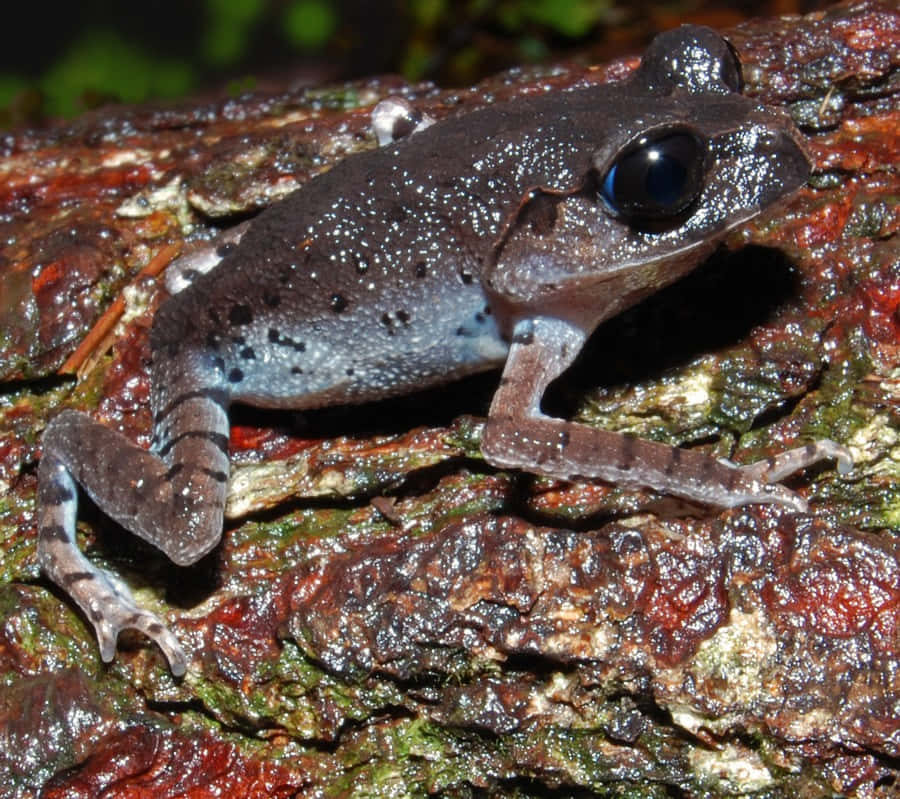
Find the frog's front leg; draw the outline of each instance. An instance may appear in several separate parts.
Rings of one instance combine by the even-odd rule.
[[[483,456],[491,463],[502,468],[517,468],[561,479],[600,479],[621,485],[646,486],[665,493],[716,506],[730,507],[748,503],[778,503],[799,511],[807,511],[807,502],[793,492],[772,482],[825,458],[837,458],[842,472],[849,468],[850,458],[846,450],[827,439],[789,451],[773,459],[744,467],[697,452],[548,417],[539,408],[546,387],[568,367],[583,346],[587,334],[576,326],[558,318],[539,318],[519,322],[514,329],[512,344],[500,386],[493,399],[482,443]]]
[[[143,632],[161,647],[176,677],[185,673],[187,660],[177,639],[154,614],[140,608],[123,582],[91,564],[78,548],[74,534],[79,483],[105,513],[162,551],[179,566],[195,562],[215,546],[221,533],[229,464],[227,454],[228,436],[227,395],[217,389],[192,389],[169,393],[171,399],[156,406],[152,451],[146,451],[80,412],[64,411],[51,422],[42,438],[44,451],[39,470],[39,520],[38,559],[46,574],[75,600],[95,628],[104,662],[114,657],[118,632],[129,627]]]

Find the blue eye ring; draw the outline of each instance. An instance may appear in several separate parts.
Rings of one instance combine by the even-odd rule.
[[[622,150],[600,181],[600,193],[605,203],[615,216],[634,223],[649,222],[659,223],[680,218],[695,201],[703,190],[708,148],[706,140],[690,128],[666,128],[642,136],[631,145]]]

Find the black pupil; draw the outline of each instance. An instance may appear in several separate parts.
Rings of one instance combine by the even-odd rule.
[[[661,205],[667,207],[674,206],[680,202],[687,174],[687,170],[682,163],[671,157],[667,157],[659,148],[653,147],[647,154],[646,179],[646,188],[648,195]]]
[[[605,200],[615,213],[631,220],[662,220],[679,215],[694,202],[702,190],[705,144],[693,133],[680,131],[667,133],[641,142],[621,155],[606,174],[601,189]]]

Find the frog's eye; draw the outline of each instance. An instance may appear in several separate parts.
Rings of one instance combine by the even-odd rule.
[[[606,204],[615,215],[631,222],[659,222],[679,215],[697,199],[703,187],[706,146],[704,141],[691,131],[670,129],[641,137],[619,155],[602,178],[600,192]]]

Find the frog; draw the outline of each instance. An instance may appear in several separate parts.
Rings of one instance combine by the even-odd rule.
[[[824,459],[834,459],[843,475],[853,466],[848,449],[828,439],[816,440],[749,465],[546,415],[540,405],[548,385],[568,368],[598,325],[686,274],[708,258],[728,232],[795,194],[810,176],[811,162],[789,117],[743,94],[738,55],[725,39],[708,27],[685,26],[657,35],[630,76],[618,82],[536,93],[438,120],[412,112],[408,101],[383,102],[372,116],[381,146],[347,157],[172,271],[171,296],[157,308],[150,332],[152,437],[146,450],[82,412],[64,409],[43,432],[38,478],[38,560],[45,574],[71,598],[94,628],[103,662],[114,660],[119,632],[134,628],[157,644],[176,678],[185,675],[191,659],[162,619],[139,605],[123,579],[92,564],[75,542],[79,486],[103,513],[183,567],[195,563],[214,549],[221,539],[229,468],[229,410],[232,404],[295,410],[364,403],[420,390],[488,370],[502,370],[481,437],[481,452],[489,465],[564,480],[595,480],[646,488],[719,509],[768,502],[795,514],[809,512],[807,501],[780,481]]]

